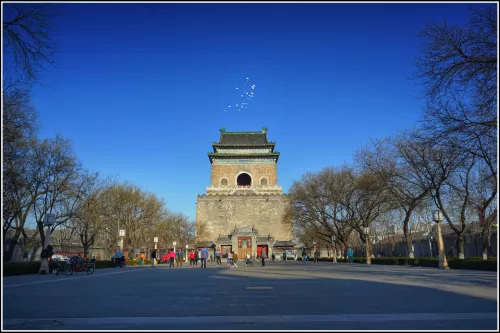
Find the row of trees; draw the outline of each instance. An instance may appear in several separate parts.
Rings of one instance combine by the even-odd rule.
[[[102,177],[85,169],[74,154],[70,141],[60,136],[41,140],[37,136],[36,112],[29,99],[29,95],[24,89],[4,91],[4,157],[3,218],[3,238],[9,237],[10,241],[4,259],[11,260],[15,247],[19,240],[34,250],[45,242],[43,223],[45,216],[49,213],[56,213],[56,223],[50,232],[63,230],[68,235],[57,238],[73,239],[77,237],[87,255],[87,250],[99,240],[111,248],[115,247],[119,226],[127,231],[126,243],[132,250],[151,243],[154,236],[158,236],[163,243],[173,240],[185,244],[194,237],[194,226],[185,215],[167,212],[164,202],[151,193],[144,192],[137,186]]]
[[[150,247],[155,236],[159,237],[161,247],[174,240],[183,245],[194,239],[194,225],[186,216],[169,212],[162,200],[134,185],[103,177],[84,168],[73,151],[70,140],[60,136],[42,139],[38,137],[37,113],[31,101],[32,87],[39,81],[44,65],[52,64],[56,48],[51,38],[55,27],[52,20],[57,14],[54,7],[49,4],[6,4],[3,25],[4,37],[3,110],[3,240],[9,239],[9,247],[4,250],[4,260],[11,261],[16,245],[20,242],[33,253],[46,242],[43,224],[45,216],[50,213],[56,214],[56,223],[50,229],[51,234],[56,233],[60,243],[77,241],[83,248],[86,256],[90,247],[98,243],[114,251],[118,237],[118,229],[126,229],[125,245],[131,252],[141,247]]]
[[[496,6],[488,6],[474,13],[469,23],[464,27],[435,24],[427,26],[421,35],[426,38],[421,55],[417,61],[417,76],[424,80],[426,105],[424,118],[420,127],[388,138],[374,140],[356,154],[354,165],[337,168],[328,168],[316,173],[307,173],[291,187],[292,207],[290,212],[295,230],[304,239],[312,237],[331,244],[333,248],[349,247],[357,239],[366,245],[367,263],[371,253],[370,228],[391,220],[402,225],[410,257],[413,257],[412,236],[409,228],[410,222],[433,206],[442,211],[445,219],[457,236],[460,258],[464,257],[465,236],[474,220],[480,223],[483,242],[483,258],[487,257],[490,242],[492,225],[497,219],[497,98],[496,75],[497,69]]]

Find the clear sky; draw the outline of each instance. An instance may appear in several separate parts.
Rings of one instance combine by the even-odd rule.
[[[257,131],[267,125],[269,140],[276,142],[276,148],[281,154],[278,164],[278,182],[286,192],[294,180],[300,179],[303,173],[352,162],[354,154],[372,138],[385,137],[416,125],[422,114],[421,86],[412,77],[422,38],[417,35],[427,22],[441,22],[446,17],[451,24],[467,22],[472,3],[386,4],[338,3],[306,4],[302,3],[262,4],[130,3],[96,4],[60,4],[55,39],[58,49],[55,59],[56,67],[47,67],[39,86],[34,89],[34,103],[40,115],[41,137],[54,137],[57,133],[72,139],[75,151],[86,168],[130,182],[163,198],[171,211],[183,213],[195,220],[197,194],[203,194],[210,181],[210,163],[206,153],[212,150],[211,144],[219,139],[219,129],[223,126],[229,131]],[[234,105],[240,103],[236,87],[243,87],[247,76],[256,87],[246,109],[237,112]]]

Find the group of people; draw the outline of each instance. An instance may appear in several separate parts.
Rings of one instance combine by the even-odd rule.
[[[303,262],[307,262],[309,259],[309,257],[306,249],[303,249],[302,254],[302,260]],[[313,255],[313,257],[314,263],[318,263],[318,260],[320,256],[320,253],[318,249],[316,249]]]
[[[352,248],[348,248],[350,249],[347,249],[346,253],[348,260],[349,263],[353,263],[354,261],[354,256]],[[313,255],[314,263],[318,263],[318,260],[320,256],[320,253],[318,249],[316,249]],[[302,254],[302,261],[304,262],[308,261],[308,254],[306,249],[303,249]]]
[[[184,260],[184,253],[181,248],[176,251],[173,248],[168,253],[164,253],[160,258],[158,255],[157,250],[152,250],[150,255],[151,259],[151,267],[154,267],[156,259],[160,259],[157,261],[164,264],[169,263],[169,267],[182,267]],[[206,268],[208,258],[213,259],[206,247],[200,251],[196,250],[191,250],[188,255],[189,259],[189,267],[197,267],[200,260],[201,262],[201,268]],[[125,264],[125,257],[122,251],[118,250],[111,260],[117,267],[123,267]],[[229,251],[227,254],[227,259],[226,266],[232,268],[237,267],[238,255],[233,251]],[[221,249],[217,248],[215,251],[216,266],[222,266],[221,253],[222,255]],[[261,260],[261,266],[265,266],[265,259],[267,259],[267,253],[264,247],[258,256]],[[245,262],[245,266],[253,266],[250,253],[247,253],[247,257]],[[139,265],[143,265],[145,261],[145,256],[142,252],[139,258]]]
[[[194,267],[198,265],[198,261],[201,260],[201,268],[206,268],[206,263],[208,259],[209,255],[208,249],[204,248],[200,251],[196,250],[191,250],[190,254],[189,252],[189,257],[190,267]]]
[[[172,268],[176,266],[178,267],[182,267],[184,262],[184,253],[181,248],[176,251],[174,249],[170,249],[169,253],[164,253],[158,262],[166,264],[168,262],[170,267]],[[204,247],[201,251],[195,250],[191,250],[189,254],[189,266],[194,267],[198,265],[198,261],[201,261],[201,268],[206,268],[206,263],[209,256],[208,250]],[[151,253],[151,264],[153,268],[157,257],[157,253],[154,249]]]

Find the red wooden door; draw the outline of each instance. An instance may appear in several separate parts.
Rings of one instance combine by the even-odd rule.
[[[265,248],[266,257],[268,257],[269,256],[268,247],[267,245],[260,245],[258,246],[257,247],[257,257],[259,258],[261,257],[262,249],[263,248]]]

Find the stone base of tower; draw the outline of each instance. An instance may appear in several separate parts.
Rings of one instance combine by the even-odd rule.
[[[290,197],[286,195],[253,194],[249,195],[217,195],[197,195],[197,211],[196,220],[197,228],[200,232],[196,238],[208,241],[212,241],[219,246],[232,246],[234,252],[238,246],[238,242],[244,241],[248,245],[248,237],[253,237],[252,246],[266,246],[270,249],[273,242],[277,240],[282,241],[290,241],[293,237],[292,227],[283,223],[283,216],[290,207]],[[256,253],[257,249],[253,249],[251,253]],[[225,239],[232,235],[231,239]],[[272,254],[268,252],[269,257]]]

